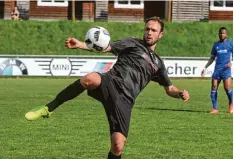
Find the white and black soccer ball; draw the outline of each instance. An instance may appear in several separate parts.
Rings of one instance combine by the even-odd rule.
[[[98,51],[102,51],[104,50],[109,46],[110,40],[111,39],[110,36],[109,32],[104,28],[99,26],[95,26],[97,27],[91,27],[93,28],[89,29],[87,33],[86,32],[85,42],[88,48],[92,50]]]

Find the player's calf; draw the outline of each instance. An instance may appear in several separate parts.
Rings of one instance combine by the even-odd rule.
[[[212,90],[210,93],[210,97],[212,102],[213,110],[217,110],[218,105],[217,104],[217,97],[218,95],[217,90]]]
[[[69,101],[69,100],[73,99],[81,94],[85,89],[82,85],[81,82],[80,78],[79,80],[77,80],[68,86],[60,92],[57,95],[54,100],[53,100],[47,104],[45,105],[48,106],[50,112],[54,111],[54,110],[65,102]]]
[[[229,104],[229,109],[228,113],[233,114],[233,104]]]
[[[112,143],[111,150],[112,154],[114,154],[116,156],[120,156],[122,153],[124,147],[124,143],[122,142],[114,142],[116,143]]]
[[[228,112],[232,114],[233,112],[233,93],[232,89],[226,89],[225,87],[226,94],[228,98],[229,102],[229,108]]]
[[[124,146],[126,139],[126,138],[122,133],[118,132],[114,132],[111,137],[111,152],[109,152],[108,157],[108,159],[110,159],[114,158],[114,155],[116,159],[120,159],[121,157],[121,156]],[[111,156],[113,157],[110,157]]]

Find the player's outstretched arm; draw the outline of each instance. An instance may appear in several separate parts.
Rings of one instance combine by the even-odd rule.
[[[204,74],[207,68],[212,64],[215,59],[215,56],[211,56],[204,68],[201,73],[201,76],[204,76]]]
[[[84,42],[79,40],[75,38],[67,38],[65,42],[65,47],[66,47],[70,49],[80,49],[89,50],[85,43]]]
[[[90,51],[94,51],[90,49],[89,49],[85,43],[85,42],[79,40],[75,38],[67,38],[65,42],[65,47],[69,48],[70,49],[81,49]],[[109,52],[111,51],[111,47],[109,45],[108,48],[101,52]]]
[[[176,87],[172,85],[164,87],[165,90],[168,96],[175,98],[177,98],[181,99],[185,102],[190,98],[189,94],[187,90],[180,90]]]

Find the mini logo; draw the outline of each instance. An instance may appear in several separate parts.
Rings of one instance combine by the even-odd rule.
[[[5,76],[15,76],[24,75],[28,75],[28,73],[26,65],[21,61],[17,59],[9,59],[7,60],[6,60],[1,63],[0,64],[0,75]]]
[[[79,73],[80,68],[84,66],[83,65],[87,62],[84,60],[77,59],[61,58],[55,58],[53,59],[50,58],[46,59],[39,59],[35,60],[35,61],[44,73],[45,75],[58,76],[74,76],[78,74],[76,73]]]
[[[67,59],[53,59],[50,64],[50,71],[53,76],[69,76],[71,72],[72,67],[70,61]]]

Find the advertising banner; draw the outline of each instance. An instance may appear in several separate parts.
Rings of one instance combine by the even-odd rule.
[[[98,59],[86,59],[66,58],[0,58],[0,76],[21,76],[25,75],[32,76],[83,76],[90,72],[98,72],[102,73],[108,71],[112,66],[115,62],[115,60],[111,60],[105,59],[106,60]]]
[[[98,72],[102,73],[106,72],[111,69],[113,65],[116,61],[115,59],[99,59],[65,58],[33,58],[0,58],[0,76],[79,76],[83,76],[91,72]],[[164,61],[169,77],[201,77],[201,72],[208,60],[171,60],[165,59]],[[209,66],[205,73],[205,77],[211,77],[214,69],[215,62]]]

